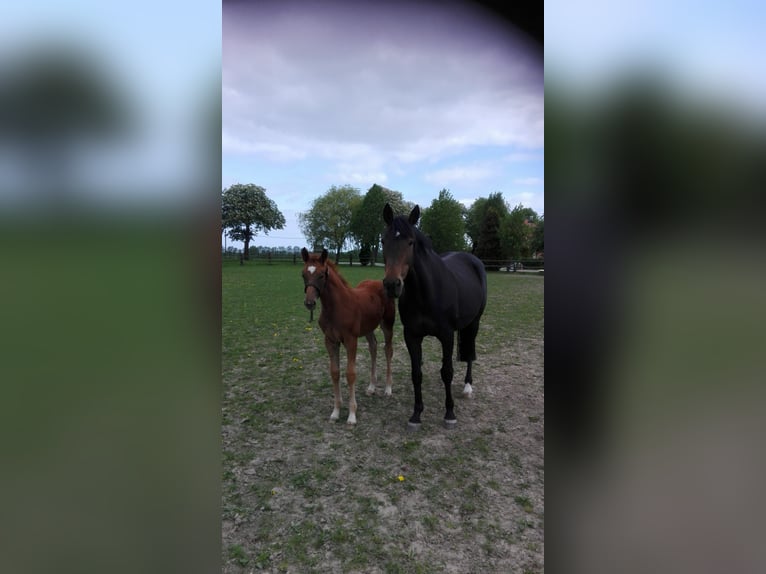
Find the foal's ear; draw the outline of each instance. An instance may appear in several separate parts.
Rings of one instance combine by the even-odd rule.
[[[393,211],[389,203],[385,203],[387,204],[384,206],[383,215],[384,221],[387,225],[391,225],[394,216]]]
[[[308,250],[304,247],[301,249],[301,253],[303,261],[306,262],[308,261],[309,254]]]
[[[411,212],[409,216],[409,223],[414,226],[417,222],[420,216],[420,209],[418,205],[416,205]]]
[[[326,260],[328,256],[328,252],[326,248],[323,248],[321,255],[321,263],[324,263]]]

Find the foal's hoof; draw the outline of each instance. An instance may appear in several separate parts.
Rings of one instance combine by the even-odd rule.
[[[375,394],[375,387],[373,386],[371,386],[366,389],[366,394],[369,396],[371,396]]]
[[[419,431],[421,427],[421,423],[417,423],[409,422],[408,420],[407,427],[407,432],[415,432]]]
[[[443,422],[444,428],[451,430],[456,428],[457,424],[457,420],[455,419],[450,420],[446,419],[445,418]]]

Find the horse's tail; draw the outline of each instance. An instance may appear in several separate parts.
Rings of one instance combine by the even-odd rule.
[[[472,361],[476,360],[476,351],[475,342],[479,326],[480,315],[474,319],[474,321],[464,328],[458,331],[458,360],[464,362]]]
[[[481,304],[478,313],[471,323],[458,331],[458,360],[465,362],[476,360],[476,353],[475,342],[479,327],[479,324],[487,303],[487,278],[483,263],[477,258],[473,257],[472,264],[479,280],[481,292]]]

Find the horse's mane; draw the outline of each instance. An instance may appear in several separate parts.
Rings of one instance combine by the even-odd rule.
[[[409,222],[407,217],[403,215],[400,215],[395,217],[392,223],[393,231],[406,232],[411,228],[416,238],[416,247],[424,251],[435,251],[430,238],[423,233],[417,226],[413,225]]]
[[[335,273],[333,274],[338,277],[344,286],[351,288],[351,286],[346,279],[340,272],[338,269],[338,265],[328,257],[326,260],[326,265],[332,269]]]
[[[412,226],[415,233],[416,239],[417,237],[416,245],[420,247],[424,251],[435,251],[431,239],[416,227]]]

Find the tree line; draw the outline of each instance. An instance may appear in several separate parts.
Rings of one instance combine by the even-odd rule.
[[[496,268],[506,261],[544,257],[544,215],[520,204],[510,209],[501,192],[479,198],[468,209],[454,198],[448,189],[442,189],[428,207],[421,206],[420,228],[431,240],[436,251],[472,251],[491,268]],[[299,214],[299,225],[313,250],[318,251],[324,247],[333,252],[337,262],[342,251],[351,247],[357,249],[361,264],[379,261],[381,246],[380,239],[384,227],[381,214],[386,203],[390,203],[395,213],[406,214],[414,207],[414,203],[405,200],[400,192],[375,184],[363,196],[359,189],[352,186],[332,186],[327,192],[313,200],[308,210]],[[258,232],[284,228],[284,217],[262,187],[252,184],[236,184],[222,191],[222,229],[232,239],[245,242],[244,257],[248,260],[250,242]]]

